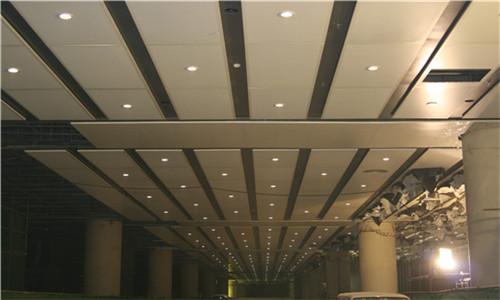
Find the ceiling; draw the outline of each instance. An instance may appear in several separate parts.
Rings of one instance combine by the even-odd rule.
[[[139,224],[173,248],[192,251],[245,279],[273,279],[299,267],[318,250],[328,248],[338,235],[356,234],[350,222],[379,201],[379,195],[411,169],[437,167],[453,171],[462,158],[459,137],[474,122],[498,122],[500,117],[499,96],[499,2],[427,1],[423,2],[321,1],[248,1],[172,1],[56,2],[2,1],[2,113],[3,150],[19,149],[52,170],[132,224]],[[431,70],[485,70],[486,75],[475,81],[434,82],[424,81]],[[15,130],[51,125],[47,136],[61,128],[78,138],[34,141]],[[280,17],[281,11],[293,11],[291,18]],[[71,20],[59,19],[61,13],[71,13]]]

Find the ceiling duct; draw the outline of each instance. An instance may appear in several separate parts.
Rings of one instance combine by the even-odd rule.
[[[430,71],[426,78],[425,77],[424,82],[436,83],[439,82],[477,82],[481,81],[484,76],[491,70],[489,69],[445,69],[441,70],[435,69]]]

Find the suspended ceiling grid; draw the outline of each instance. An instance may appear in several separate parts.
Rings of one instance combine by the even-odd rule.
[[[27,149],[27,153],[131,222],[174,221],[181,225],[165,228],[143,225],[152,233],[174,247],[202,253],[226,270],[229,262],[240,277],[270,280],[297,268],[318,250],[328,246],[339,235],[356,234],[344,221],[355,217],[372,202],[375,194],[413,168],[441,167],[447,170],[461,161],[459,136],[477,120],[496,122],[499,118],[498,57],[498,2],[404,2],[334,1],[302,2],[297,1],[187,2],[2,2],[2,122],[23,122],[68,121],[97,149]],[[422,82],[431,69],[490,69],[482,81],[463,83],[432,83]],[[70,12],[74,18],[65,22],[56,17],[63,12]],[[281,18],[278,14],[286,9],[295,12],[292,18]],[[8,67],[17,67],[20,72],[8,73]],[[186,71],[187,66],[198,66],[195,72]],[[368,66],[378,66],[378,71],[367,71]]]

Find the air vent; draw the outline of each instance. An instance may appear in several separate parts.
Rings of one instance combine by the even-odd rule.
[[[442,70],[436,69],[430,71],[428,75],[424,80],[424,82],[477,82],[481,81],[484,76],[491,70],[489,69],[459,69],[455,70],[451,69],[446,69]]]

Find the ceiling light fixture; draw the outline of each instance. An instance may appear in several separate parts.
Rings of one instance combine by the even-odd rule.
[[[170,213],[166,210],[162,213],[166,214]]]
[[[274,217],[269,217],[269,220],[272,220],[273,218]]]
[[[204,218],[203,216],[203,220],[206,220],[209,219],[205,216]]]
[[[385,157],[381,160],[385,161],[389,161],[390,159],[391,158]]]
[[[327,176],[327,174],[328,173],[325,172],[321,173],[321,176]]]
[[[334,219],[339,219],[339,217],[337,216],[335,216]]]
[[[274,206],[274,203],[272,203],[268,204],[272,207]]]
[[[228,176],[228,173],[222,173],[221,176]]]
[[[123,103],[122,108],[128,109],[132,108],[132,105],[130,104],[124,104]]]
[[[276,185],[270,185],[270,188],[276,188]]]
[[[352,205],[349,203],[344,204],[347,206],[348,206]]]
[[[272,161],[276,162],[277,160],[278,162],[279,158],[272,158]]]
[[[284,106],[284,104],[282,103],[277,103],[273,105],[277,108],[283,108]]]
[[[437,106],[438,103],[434,101],[429,101],[431,102],[427,102],[426,105],[429,106]]]
[[[194,204],[192,205],[196,207],[200,205],[198,203],[194,203]]]
[[[289,18],[294,16],[295,14],[294,12],[289,10],[285,10],[285,11],[279,13],[279,16],[283,18]]]
[[[19,71],[19,69],[14,67],[11,67],[7,69],[8,72],[12,74],[18,73]]]
[[[147,195],[146,197],[147,199],[151,199],[153,197],[151,195]]]
[[[59,19],[67,21],[67,20],[71,20],[73,17],[73,15],[69,13],[60,13],[58,16]]]
[[[304,213],[308,214],[310,212],[307,210],[305,210]]]
[[[167,162],[168,160],[168,158],[162,158],[161,161],[163,162]]]
[[[361,187],[364,188],[366,187],[366,184],[362,184]]]
[[[238,214],[238,211],[236,210],[235,209],[234,214]]]
[[[122,175],[123,177],[127,177],[130,175],[127,173],[123,173]]]
[[[185,68],[187,71],[193,72],[198,70],[198,67],[196,66],[189,66]]]
[[[379,70],[379,66],[373,65],[371,66],[366,67],[366,70],[371,71],[375,71]]]

